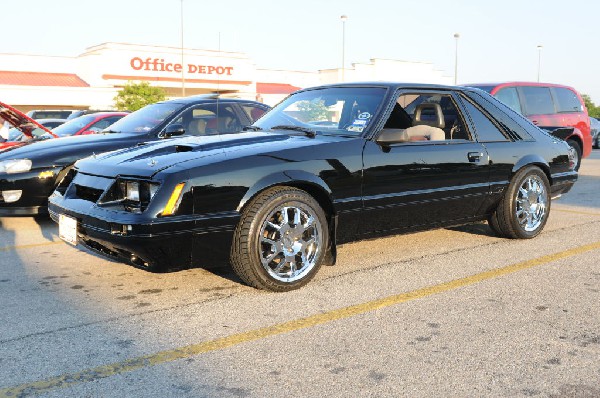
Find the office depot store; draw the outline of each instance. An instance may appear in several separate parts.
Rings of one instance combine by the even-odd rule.
[[[148,81],[151,85],[162,87],[170,98],[211,93],[220,93],[241,98],[258,100],[273,105],[290,93],[300,88],[342,81],[342,75],[346,81],[391,80],[447,84],[451,84],[451,77],[436,69],[430,63],[377,59],[373,59],[368,63],[357,63],[342,73],[341,69],[327,69],[311,72],[259,69],[245,53],[206,50],[160,47],[118,43],[104,43],[87,49],[84,53],[76,57],[48,56],[17,54],[0,54],[0,100],[24,111],[35,109],[113,109],[114,97],[127,82]]]

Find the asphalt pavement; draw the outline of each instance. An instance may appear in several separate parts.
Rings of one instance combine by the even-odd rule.
[[[497,239],[485,223],[395,236],[341,245],[337,265],[323,268],[309,285],[291,293],[268,293],[244,286],[228,268],[215,271],[193,269],[155,275],[61,242],[56,225],[46,218],[0,218],[0,396],[89,397],[304,397],[315,396],[340,397],[600,397],[600,149],[583,161],[579,179],[572,191],[554,202],[545,232],[533,240]]]

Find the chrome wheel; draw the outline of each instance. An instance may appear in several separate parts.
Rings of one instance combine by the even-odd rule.
[[[533,174],[528,176],[523,181],[517,192],[515,204],[516,217],[520,225],[524,231],[531,232],[537,230],[543,223],[545,219],[548,205],[548,195],[544,183],[539,176]]]
[[[262,225],[259,237],[259,253],[262,266],[272,278],[282,282],[294,282],[306,276],[316,265],[322,248],[322,242],[323,230],[318,218],[313,214],[311,209],[307,206],[289,204],[283,207],[277,208],[268,215]]]

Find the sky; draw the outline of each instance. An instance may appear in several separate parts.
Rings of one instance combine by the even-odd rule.
[[[376,58],[429,62],[449,76],[454,76],[456,33],[460,35],[458,42],[458,84],[509,81],[537,81],[539,71],[541,81],[574,86],[581,94],[587,94],[600,106],[600,50],[594,44],[600,30],[600,2],[593,0],[428,0],[424,1],[388,0],[225,0],[183,0],[183,41],[186,48],[244,52],[255,62],[258,68],[307,71],[342,67],[342,15],[348,16],[345,26],[345,53],[346,67]],[[88,47],[108,42],[180,47],[181,43],[181,0],[105,0],[98,2],[67,0],[1,0],[3,39],[0,52],[58,56],[78,56]]]

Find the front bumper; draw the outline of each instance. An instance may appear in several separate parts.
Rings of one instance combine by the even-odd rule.
[[[129,214],[101,208],[84,201],[73,199],[65,199],[57,195],[53,195],[48,206],[50,216],[55,222],[59,222],[59,215],[63,214],[77,219],[77,242],[109,257],[118,259],[138,267],[155,271],[159,270],[188,268],[192,266],[210,267],[223,265],[228,259],[234,230],[239,220],[239,214],[235,212],[201,216],[191,215],[157,218],[150,221],[141,219],[140,214]]]
[[[55,187],[57,178],[62,168],[55,168],[53,169],[37,169],[26,173],[4,174],[0,176],[0,216],[27,216],[47,213],[48,198],[52,193]],[[14,202],[5,202],[1,194],[1,191],[22,191],[20,198]],[[41,173],[48,173],[45,177],[40,178]]]

